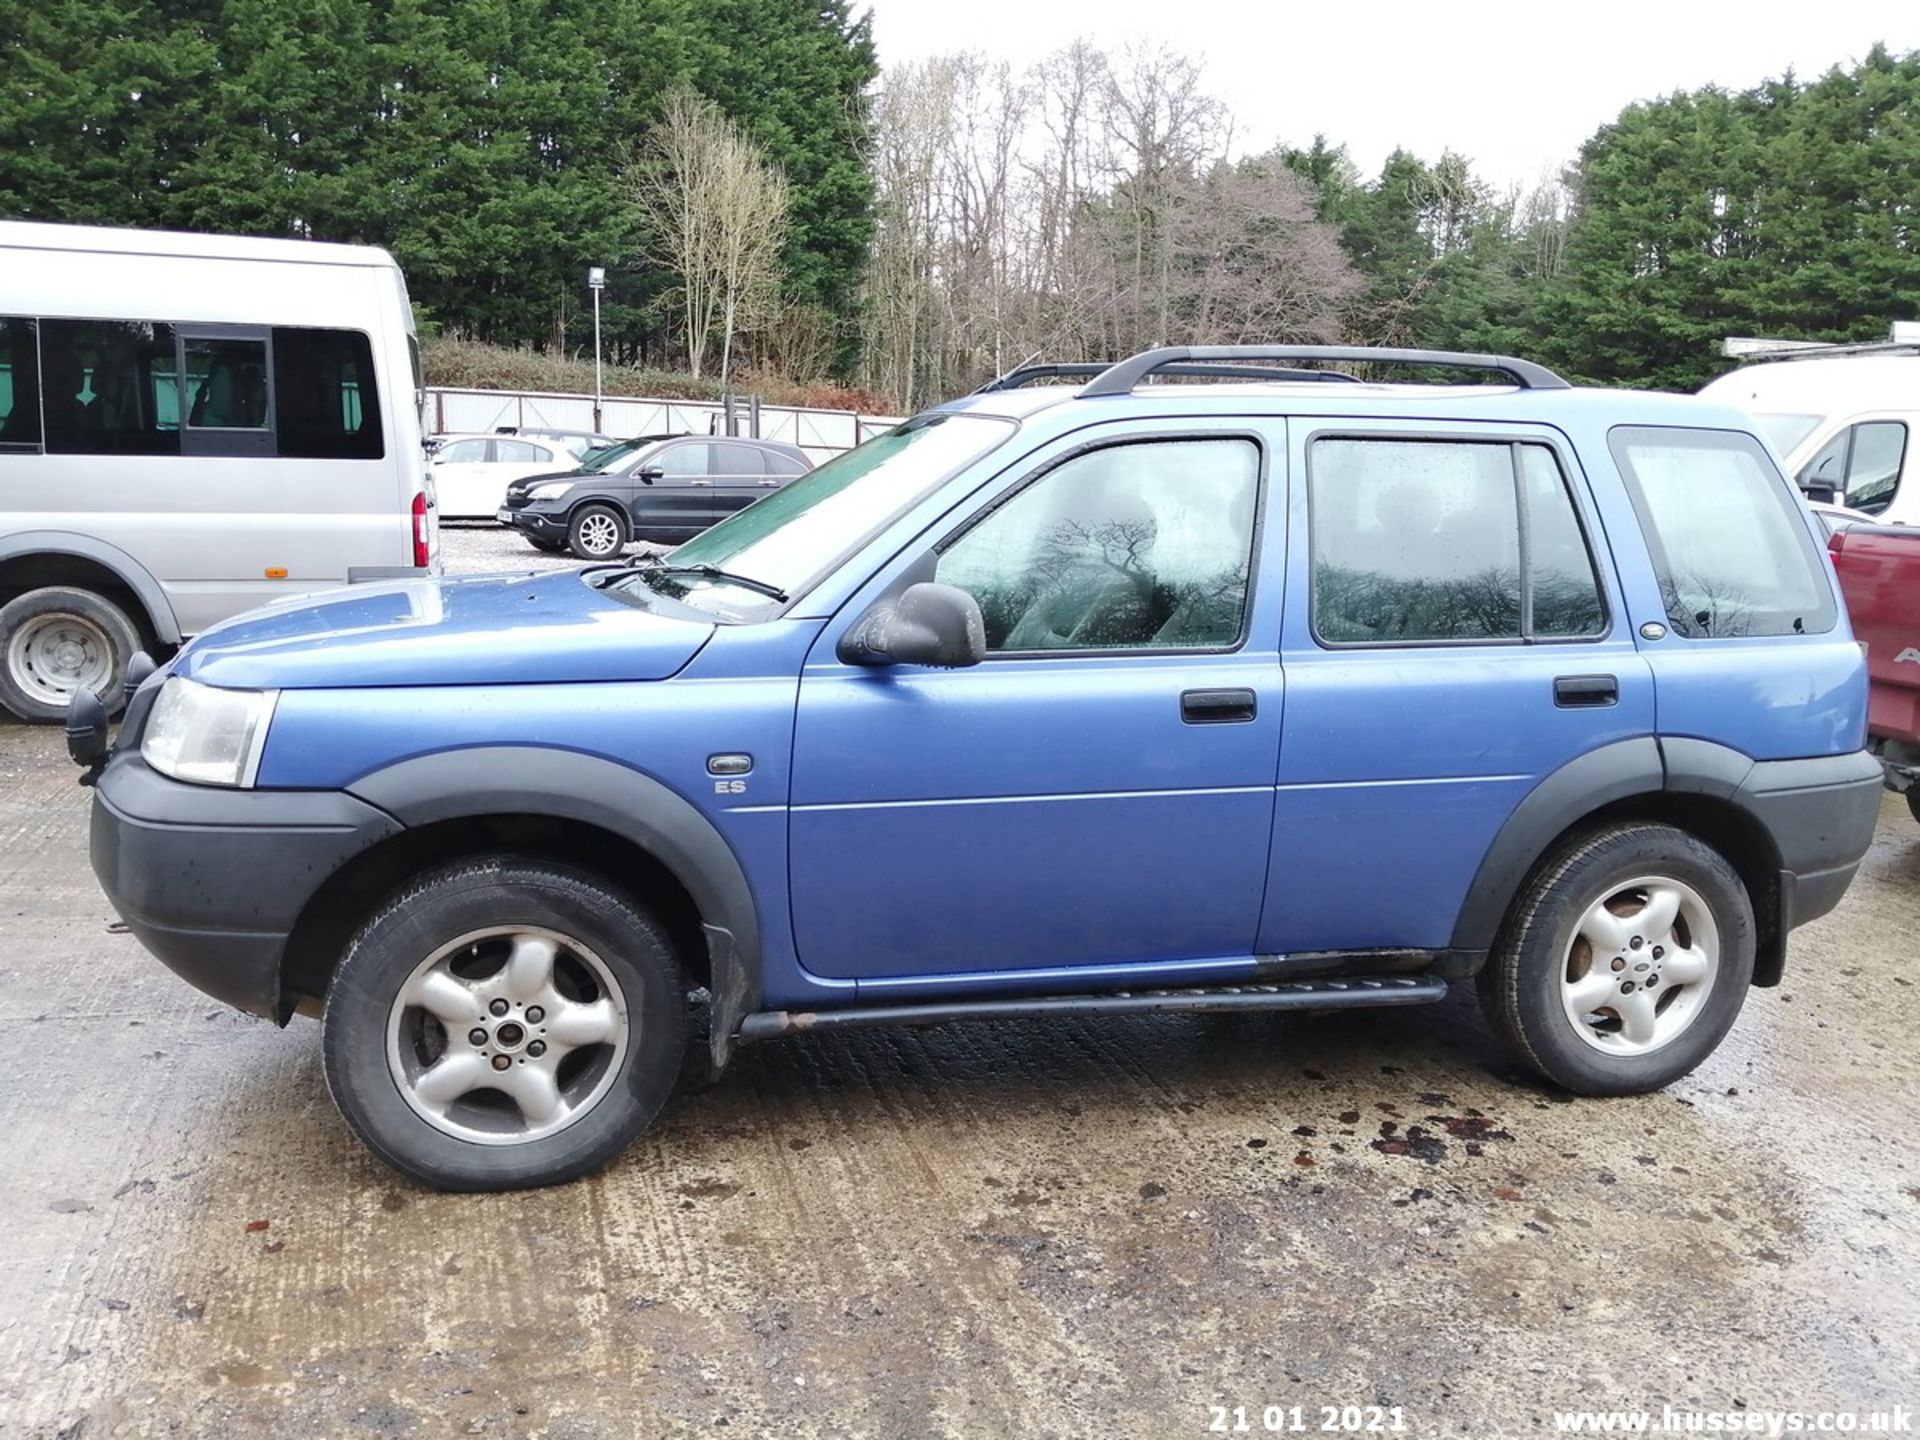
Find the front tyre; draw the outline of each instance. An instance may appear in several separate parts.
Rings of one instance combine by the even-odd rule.
[[[1686,832],[1659,823],[1627,822],[1584,831],[1570,838],[1541,862],[1522,890],[1479,981],[1481,1002],[1491,1022],[1524,1061],[1555,1084],[1586,1095],[1622,1095],[1655,1091],[1694,1069],[1718,1046],[1738,1015],[1751,981],[1755,955],[1755,924],[1751,900],[1737,873],[1718,852]]]
[[[65,586],[50,586],[24,592],[0,608],[0,704],[24,721],[53,724],[64,719],[73,694],[82,687],[93,690],[111,715],[121,708],[128,664],[140,646],[134,623],[119,606],[91,591]]]
[[[379,1158],[425,1185],[448,1190],[504,1190],[562,1183],[604,1164],[646,1128],[672,1091],[680,1069],[686,1033],[682,979],[667,934],[643,908],[594,877],[565,866],[494,856],[432,871],[381,909],[356,935],[329,986],[323,1019],[323,1060],[328,1087],[343,1117]]]
[[[612,507],[604,504],[587,504],[573,512],[569,526],[568,547],[577,558],[587,561],[603,561],[617,556],[628,543],[628,533],[624,518]]]

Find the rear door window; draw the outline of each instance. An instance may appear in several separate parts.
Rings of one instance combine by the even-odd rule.
[[[761,451],[751,446],[720,443],[712,447],[714,453],[713,464],[715,476],[754,478],[764,477],[766,470]]]
[[[1505,642],[1590,638],[1605,631],[1605,612],[1589,547],[1558,462],[1547,446],[1493,441],[1464,442],[1365,437],[1329,437],[1312,443],[1309,465],[1314,632],[1324,644],[1385,645]]]
[[[1829,632],[1836,623],[1837,610],[1809,529],[1788,484],[1756,437],[1738,432],[1652,427],[1619,427],[1610,432],[1609,446],[1626,480],[1645,535],[1670,624],[1676,633],[1696,639]]]

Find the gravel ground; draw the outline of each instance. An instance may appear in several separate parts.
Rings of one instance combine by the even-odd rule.
[[[441,524],[440,535],[442,565],[447,574],[470,574],[509,571],[576,569],[583,563],[568,554],[552,555],[539,551],[515,531],[490,521],[457,525]],[[671,548],[640,541],[629,545],[623,556],[630,560]]]
[[[1920,1139],[1916,1139],[1920,826],[1891,798],[1861,876],[1838,911],[1794,934],[1785,987],[1756,993],[1718,1054],[1666,1093],[1614,1101],[1572,1100],[1516,1077],[1464,991],[1438,1007],[1337,1016],[1170,1016],[823,1034],[748,1047],[717,1089],[676,1100],[653,1131],[603,1173],[557,1190],[488,1196],[432,1194],[396,1178],[354,1141],[328,1104],[312,1021],[280,1031],[232,1012],[176,981],[117,926],[87,866],[88,801],[55,731],[0,723],[0,1131],[8,1145],[0,1171],[0,1435],[30,1437],[489,1436],[560,1440],[670,1436],[1206,1436],[1218,1407],[1300,1407],[1317,1434],[1323,1405],[1400,1406],[1408,1437],[1550,1436],[1563,1408],[1882,1410],[1920,1400]]]

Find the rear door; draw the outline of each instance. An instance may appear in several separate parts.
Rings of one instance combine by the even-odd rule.
[[[438,508],[442,516],[457,518],[493,517],[504,497],[504,484],[500,494],[494,494],[489,479],[492,468],[489,458],[492,441],[484,438],[469,438],[455,441],[443,446],[435,455],[432,472],[435,483]]]
[[[1447,948],[1479,862],[1516,805],[1545,777],[1587,752],[1654,733],[1654,691],[1595,522],[1594,503],[1564,436],[1543,426],[1296,423],[1287,608],[1282,658],[1287,680],[1287,727],[1279,766],[1270,874],[1258,945],[1263,953]]]
[[[769,473],[764,451],[755,446],[717,441],[712,444],[714,520],[722,519],[778,487],[779,481]]]

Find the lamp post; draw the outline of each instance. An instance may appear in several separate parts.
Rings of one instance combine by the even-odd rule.
[[[595,397],[593,415],[593,423],[596,433],[602,430],[603,387],[600,313],[601,293],[605,286],[605,268],[596,266],[589,269],[587,282],[593,297],[595,358]]]

